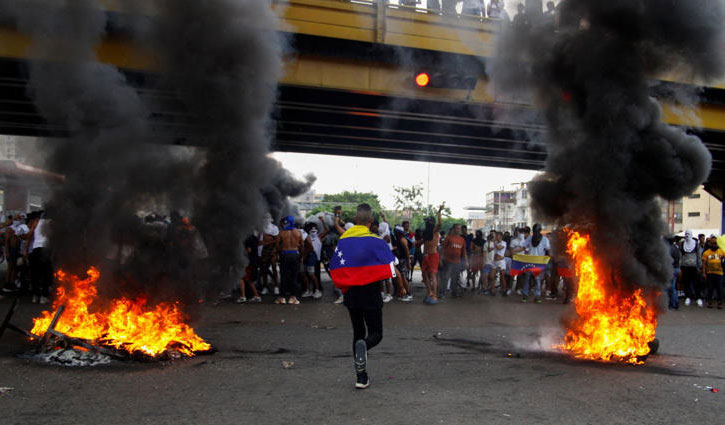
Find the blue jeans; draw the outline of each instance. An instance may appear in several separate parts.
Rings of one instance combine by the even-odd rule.
[[[541,274],[534,276],[531,272],[527,272],[523,274],[524,278],[524,285],[522,295],[527,297],[529,294],[529,290],[531,278],[535,280],[534,297],[541,297]]]
[[[675,268],[673,272],[673,278],[668,292],[669,298],[669,302],[668,307],[673,309],[677,309],[679,304],[677,292],[677,279],[680,272],[680,268]]]

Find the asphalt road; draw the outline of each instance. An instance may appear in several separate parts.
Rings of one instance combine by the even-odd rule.
[[[178,362],[150,364],[122,362],[91,368],[70,368],[38,364],[17,356],[32,349],[28,342],[9,332],[0,341],[0,387],[15,388],[0,395],[0,422],[4,424],[390,424],[718,424],[725,423],[725,311],[690,307],[662,316],[657,334],[661,341],[660,355],[651,357],[645,366],[614,365],[574,360],[549,348],[560,332],[558,322],[568,307],[551,302],[521,305],[516,298],[494,298],[469,294],[462,299],[448,300],[437,306],[423,305],[419,286],[413,305],[390,303],[384,308],[385,334],[382,344],[371,351],[368,362],[372,386],[365,391],[355,390],[350,348],[352,335],[345,307],[331,304],[329,297],[297,306],[255,305],[237,305],[226,302],[204,305],[201,317],[194,325],[219,351],[215,354]],[[41,307],[23,303],[13,322],[26,328]],[[0,315],[10,306],[8,300],[1,300]],[[281,362],[295,362],[292,368],[284,369]],[[723,389],[718,394],[707,390],[707,386]]]

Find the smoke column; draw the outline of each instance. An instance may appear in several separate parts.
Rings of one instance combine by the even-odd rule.
[[[53,221],[51,242],[59,266],[82,272],[85,267],[113,262],[120,268],[110,275],[132,282],[131,287],[160,288],[167,297],[175,297],[175,289],[188,292],[191,276],[209,281],[209,289],[227,288],[238,279],[246,260],[242,250],[242,240],[261,224],[263,213],[271,209],[279,216],[290,209],[286,197],[302,194],[315,179],[309,175],[304,183],[296,180],[269,155],[270,114],[282,68],[283,41],[277,33],[278,20],[267,1],[250,0],[162,1],[144,4],[144,10],[158,10],[154,17],[130,14],[114,24],[125,26],[137,41],[151,47],[161,66],[156,89],[166,90],[178,98],[188,116],[188,148],[148,143],[166,137],[149,124],[150,111],[158,106],[142,96],[114,66],[99,63],[95,51],[109,24],[98,0],[43,2],[5,0],[0,5],[0,13],[16,22],[19,30],[32,38],[32,54],[43,59],[29,63],[30,95],[46,121],[68,129],[69,138],[53,145],[48,167],[66,176],[66,184],[55,191],[49,208]],[[190,215],[209,256],[202,271],[191,270],[188,249],[163,242],[168,230],[142,226],[137,216],[141,210],[167,212],[180,210]],[[132,250],[131,259],[122,261],[124,246]]]
[[[672,270],[670,254],[660,238],[665,228],[656,197],[673,200],[691,193],[709,176],[711,156],[700,140],[684,130],[663,124],[659,103],[649,95],[650,82],[670,71],[676,71],[680,76],[705,82],[722,75],[723,1],[699,0],[683,2],[663,0],[562,0],[558,7],[556,30],[553,18],[532,16],[507,30],[500,39],[498,59],[494,65],[494,81],[502,88],[513,92],[531,90],[548,126],[548,157],[544,174],[531,183],[532,207],[539,218],[546,221],[585,227],[597,255],[618,273],[618,281],[631,285],[663,285],[671,279]]]

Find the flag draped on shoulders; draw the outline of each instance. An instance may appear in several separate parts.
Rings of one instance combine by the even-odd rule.
[[[341,236],[330,262],[330,273],[334,284],[345,293],[351,286],[362,286],[374,282],[395,277],[394,265],[395,259],[386,242],[378,236],[371,233],[367,227],[358,225],[349,229]]]
[[[512,259],[511,272],[511,276],[516,276],[528,271],[532,273],[536,277],[545,270],[547,264],[549,263],[550,257],[546,256],[537,256],[521,254],[515,254]]]

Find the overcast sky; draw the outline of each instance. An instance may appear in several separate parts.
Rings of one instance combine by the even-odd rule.
[[[300,177],[308,173],[313,173],[318,178],[312,189],[319,193],[338,193],[346,190],[377,193],[385,208],[392,209],[394,204],[393,186],[409,186],[422,183],[427,189],[430,166],[430,203],[436,205],[443,201],[452,208],[453,216],[466,218],[463,208],[467,206],[484,206],[486,193],[503,187],[508,188],[511,184],[529,181],[536,173],[532,171],[473,166],[407,161],[352,157],[277,152],[272,155],[294,174]]]

